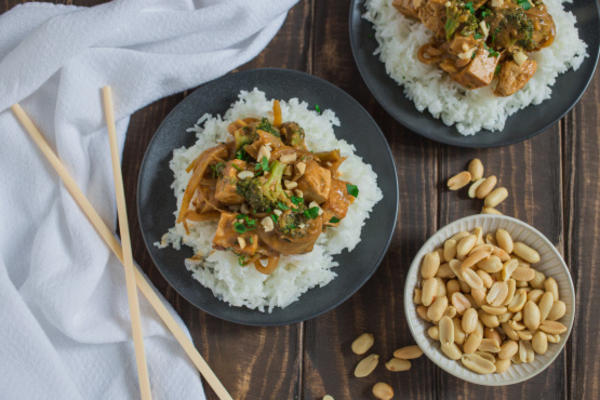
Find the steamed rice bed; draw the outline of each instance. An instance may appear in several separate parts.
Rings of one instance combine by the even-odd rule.
[[[251,266],[240,267],[236,255],[229,251],[212,251],[212,242],[217,226],[216,222],[189,223],[190,231],[188,235],[180,222],[171,228],[156,245],[160,247],[171,245],[176,249],[180,249],[182,244],[191,247],[195,254],[202,254],[205,258],[199,261],[186,260],[186,267],[202,285],[212,290],[215,296],[233,306],[243,306],[261,311],[271,311],[275,307],[285,307],[298,299],[301,294],[314,287],[327,285],[337,275],[332,269],[338,265],[333,259],[333,255],[341,253],[345,249],[351,251],[361,241],[361,230],[373,207],[383,196],[377,184],[377,175],[368,164],[355,154],[354,146],[335,137],[333,127],[341,124],[333,111],[325,110],[320,114],[310,109],[306,102],[294,98],[288,101],[280,101],[283,121],[295,121],[303,127],[306,135],[305,140],[309,149],[316,152],[339,148],[345,159],[340,168],[340,179],[355,182],[361,192],[338,227],[328,229],[320,235],[312,251],[306,254],[282,256],[276,270],[269,275],[262,274]],[[196,134],[197,142],[189,148],[184,147],[174,150],[170,166],[174,174],[172,188],[177,199],[177,210],[174,215],[178,215],[184,191],[191,174],[185,171],[186,167],[205,150],[228,139],[227,125],[235,120],[250,117],[272,116],[272,101],[266,98],[265,93],[255,88],[252,92],[241,91],[238,99],[222,117],[205,114],[188,132]]]
[[[562,0],[543,0],[554,20],[557,32],[554,42],[548,47],[530,55],[538,64],[538,69],[532,78],[523,89],[508,97],[498,97],[493,94],[492,86],[467,91],[459,84],[450,79],[445,73],[434,65],[427,65],[420,62],[416,55],[419,48],[431,40],[432,34],[422,23],[405,17],[392,6],[393,0],[367,0],[365,4],[367,10],[363,17],[374,24],[375,36],[379,45],[375,53],[385,65],[387,74],[403,87],[406,96],[412,101],[420,112],[429,111],[433,117],[441,119],[448,126],[455,125],[457,130],[464,135],[472,135],[482,130],[501,131],[508,117],[531,104],[538,105],[553,95],[551,87],[555,82],[557,76],[571,68],[577,70],[587,55],[587,45],[579,37],[575,26],[576,20],[573,14],[564,10]]]

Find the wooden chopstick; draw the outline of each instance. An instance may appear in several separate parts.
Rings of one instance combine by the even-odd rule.
[[[98,214],[72,177],[63,163],[47,142],[42,134],[19,104],[14,104],[11,109],[16,117],[62,180],[65,187],[87,217],[98,233],[122,264],[124,265],[123,253],[120,243]],[[134,268],[135,279],[137,286],[166,326],[171,332],[190,359],[220,400],[234,400],[207,363],[194,346],[192,342],[175,320],[142,273],[136,268]]]
[[[109,139],[116,199],[125,273],[127,295],[128,299],[131,323],[138,375],[140,394],[142,400],[152,400],[151,392],[144,346],[140,312],[134,275],[134,266],[124,190],[114,117],[114,111],[111,86],[105,86],[102,90],[103,103]]]

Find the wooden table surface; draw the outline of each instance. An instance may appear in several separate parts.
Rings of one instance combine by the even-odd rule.
[[[422,399],[566,399],[600,399],[600,325],[595,310],[600,301],[598,264],[600,260],[600,176],[600,143],[598,125],[600,114],[600,80],[597,73],[580,103],[566,117],[542,134],[520,144],[490,150],[471,150],[446,146],[421,138],[393,120],[376,102],[361,79],[352,57],[348,37],[349,0],[324,1],[302,0],[290,12],[282,28],[270,44],[256,59],[240,68],[279,67],[305,71],[330,81],[355,97],[378,122],[392,148],[397,167],[400,199],[397,227],[388,253],[375,275],[350,299],[336,309],[313,320],[289,326],[270,328],[245,327],[222,321],[200,311],[176,294],[158,272],[145,249],[136,219],[136,190],[138,170],[148,142],[161,121],[173,107],[183,99],[187,92],[160,100],[135,113],[131,119],[123,159],[123,165],[135,258],[187,324],[197,347],[235,399],[319,399],[328,392],[337,399],[371,399],[370,388],[378,380],[390,382],[399,398]],[[478,212],[478,203],[442,189],[445,179],[464,168],[473,157],[478,157],[510,192],[510,197],[499,207],[504,213],[526,221],[539,229],[556,245],[570,267],[577,294],[575,326],[563,352],[547,370],[525,383],[499,388],[486,388],[461,381],[444,372],[424,357],[415,361],[410,372],[392,373],[380,367],[371,377],[355,379],[352,372],[358,358],[349,351],[351,340],[364,331],[375,333],[375,350],[385,358],[396,348],[413,343],[404,317],[402,299],[405,274],[413,256],[426,239],[440,227],[458,218]],[[0,3],[2,12],[20,1],[6,0]],[[74,3],[88,5],[101,1],[89,0]],[[208,400],[217,398],[207,386]]]

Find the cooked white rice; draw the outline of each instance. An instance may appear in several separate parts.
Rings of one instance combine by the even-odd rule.
[[[294,98],[288,102],[280,101],[283,121],[295,121],[305,129],[307,147],[314,151],[340,150],[347,159],[340,167],[341,179],[350,181],[357,185],[361,193],[350,207],[346,216],[336,228],[329,228],[319,238],[312,252],[306,254],[281,257],[278,268],[270,275],[262,274],[251,266],[243,267],[238,265],[237,257],[230,251],[212,251],[211,243],[216,230],[216,222],[189,223],[191,233],[187,233],[181,223],[171,228],[156,245],[163,248],[171,244],[177,250],[183,244],[193,248],[194,252],[206,256],[201,262],[186,261],[186,267],[201,284],[211,289],[215,296],[233,306],[241,306],[271,312],[274,307],[285,307],[298,299],[301,294],[316,286],[326,286],[337,274],[331,269],[337,265],[332,256],[340,253],[344,249],[351,251],[361,240],[361,230],[373,207],[383,196],[377,184],[377,175],[370,166],[354,153],[355,147],[344,140],[335,139],[333,127],[341,125],[333,110],[324,110],[321,115],[310,109],[307,103]],[[265,93],[255,88],[252,92],[241,91],[238,99],[223,116],[204,114],[188,132],[196,134],[197,142],[189,148],[184,147],[174,150],[170,166],[174,174],[173,190],[177,200],[178,207],[174,215],[178,214],[185,188],[191,175],[184,170],[202,151],[228,139],[227,126],[238,118],[272,116],[272,101],[266,98]]]
[[[440,119],[448,126],[455,124],[458,131],[464,135],[473,135],[483,129],[498,131],[503,130],[507,117],[531,104],[536,105],[551,97],[552,87],[557,76],[571,68],[577,71],[587,54],[587,45],[579,37],[575,26],[576,20],[573,14],[564,10],[562,0],[543,0],[556,25],[557,34],[553,44],[532,55],[538,65],[537,72],[522,90],[509,97],[498,97],[494,95],[490,86],[474,90],[464,90],[460,85],[449,78],[436,65],[427,65],[418,61],[416,54],[419,48],[430,40],[431,32],[420,22],[406,18],[392,6],[392,0],[366,0],[367,12],[362,16],[374,24],[375,36],[379,45],[375,52],[385,65],[388,75],[403,87],[406,95],[421,112],[426,109],[436,118]]]

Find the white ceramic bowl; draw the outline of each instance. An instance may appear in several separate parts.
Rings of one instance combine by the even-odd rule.
[[[500,215],[485,215],[481,214],[463,218],[449,224],[439,230],[422,246],[412,262],[406,279],[404,295],[404,303],[405,313],[411,333],[419,346],[430,360],[447,372],[459,378],[472,383],[491,386],[509,385],[524,381],[540,373],[550,365],[562,350],[571,332],[574,318],[575,295],[574,288],[569,271],[561,256],[550,241],[540,232],[531,226],[514,218]],[[416,312],[416,307],[413,302],[413,293],[420,276],[420,265],[424,255],[442,245],[446,239],[461,231],[469,231],[478,226],[482,228],[484,233],[494,232],[499,228],[506,229],[514,240],[524,242],[538,251],[541,257],[541,261],[533,266],[548,277],[553,277],[558,283],[560,299],[566,303],[566,315],[559,321],[568,327],[567,333],[561,335],[561,342],[554,344],[549,343],[547,352],[543,355],[535,354],[535,360],[531,363],[513,364],[506,372],[499,374],[480,375],[471,371],[463,366],[461,362],[449,359],[440,350],[439,343],[431,339],[426,333],[431,324],[419,318]]]

